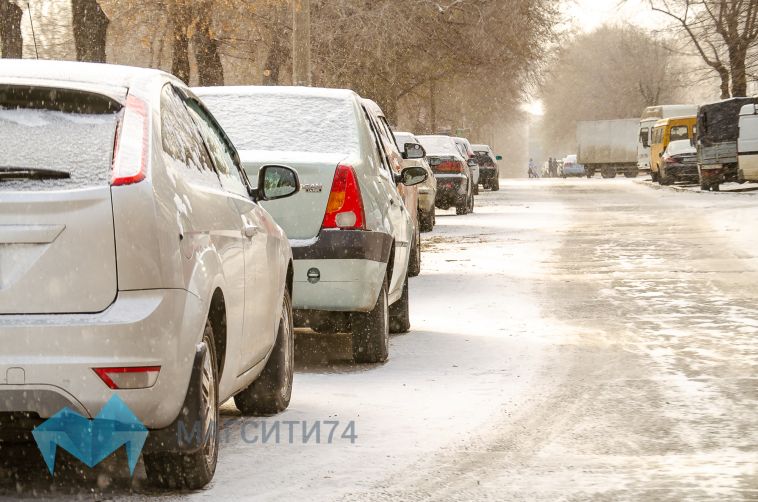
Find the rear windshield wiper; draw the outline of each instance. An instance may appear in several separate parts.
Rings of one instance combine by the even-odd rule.
[[[0,166],[0,181],[11,179],[66,179],[71,177],[70,173],[66,171],[52,169],[38,168],[10,167],[6,166]]]

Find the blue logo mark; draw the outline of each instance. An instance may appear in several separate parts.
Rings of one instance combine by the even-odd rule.
[[[126,449],[130,472],[132,476],[149,431],[132,412],[120,397],[114,395],[92,421],[66,407],[34,429],[32,433],[34,438],[51,474],[54,474],[56,451],[56,447],[61,447],[91,468],[97,465],[123,445]]]

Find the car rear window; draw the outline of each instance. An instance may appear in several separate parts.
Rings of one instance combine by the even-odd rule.
[[[493,160],[490,156],[488,152],[477,151],[475,153],[477,162],[480,166],[485,167],[494,167],[495,165]]]
[[[82,188],[109,184],[110,180],[115,135],[121,105],[110,98],[84,91],[40,87],[0,85],[0,136],[2,143],[0,150],[0,170],[34,170],[49,169],[66,172],[71,177],[51,179],[0,178],[0,191],[54,190]]]
[[[429,136],[416,136],[426,151],[428,156],[454,156],[459,157],[461,154],[453,140],[447,136],[427,135]]]
[[[357,123],[350,101],[343,99],[323,96],[264,94],[199,94],[205,104],[224,129],[238,150],[291,151],[318,153],[353,153],[358,151]]]

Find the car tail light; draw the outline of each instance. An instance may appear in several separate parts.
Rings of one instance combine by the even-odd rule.
[[[150,388],[156,383],[161,367],[159,366],[151,366],[147,367],[124,367],[92,368],[95,372],[108,387],[115,390],[122,389],[139,389]]]
[[[682,163],[682,159],[678,157],[672,157],[674,156],[670,157],[666,157],[664,158],[664,162],[669,164]]]
[[[447,160],[439,163],[438,165],[434,167],[435,171],[439,172],[450,173],[461,173],[465,171],[463,165],[460,161],[454,160]]]
[[[359,229],[365,229],[365,216],[361,194],[354,170],[351,166],[339,165],[336,170],[323,221],[322,228]]]
[[[129,94],[127,99],[123,118],[119,130],[114,149],[114,158],[111,185],[118,186],[136,183],[146,178],[149,147],[149,116],[147,103]]]

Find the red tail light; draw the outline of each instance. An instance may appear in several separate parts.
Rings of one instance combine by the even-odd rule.
[[[322,228],[365,229],[365,216],[361,194],[354,170],[351,166],[339,165],[336,170],[323,222]]]
[[[438,172],[453,173],[461,173],[465,171],[463,165],[460,161],[452,160],[446,160],[434,167],[434,170]]]
[[[92,368],[95,372],[110,389],[133,389],[150,388],[156,383],[161,366],[151,366],[149,367],[124,367]]]
[[[664,160],[664,162],[670,164],[681,163],[682,161],[682,159],[678,157],[665,157]]]
[[[145,179],[147,167],[149,148],[149,116],[147,103],[129,94],[126,101],[126,106],[114,149],[114,157],[111,186],[116,186],[132,184]]]

